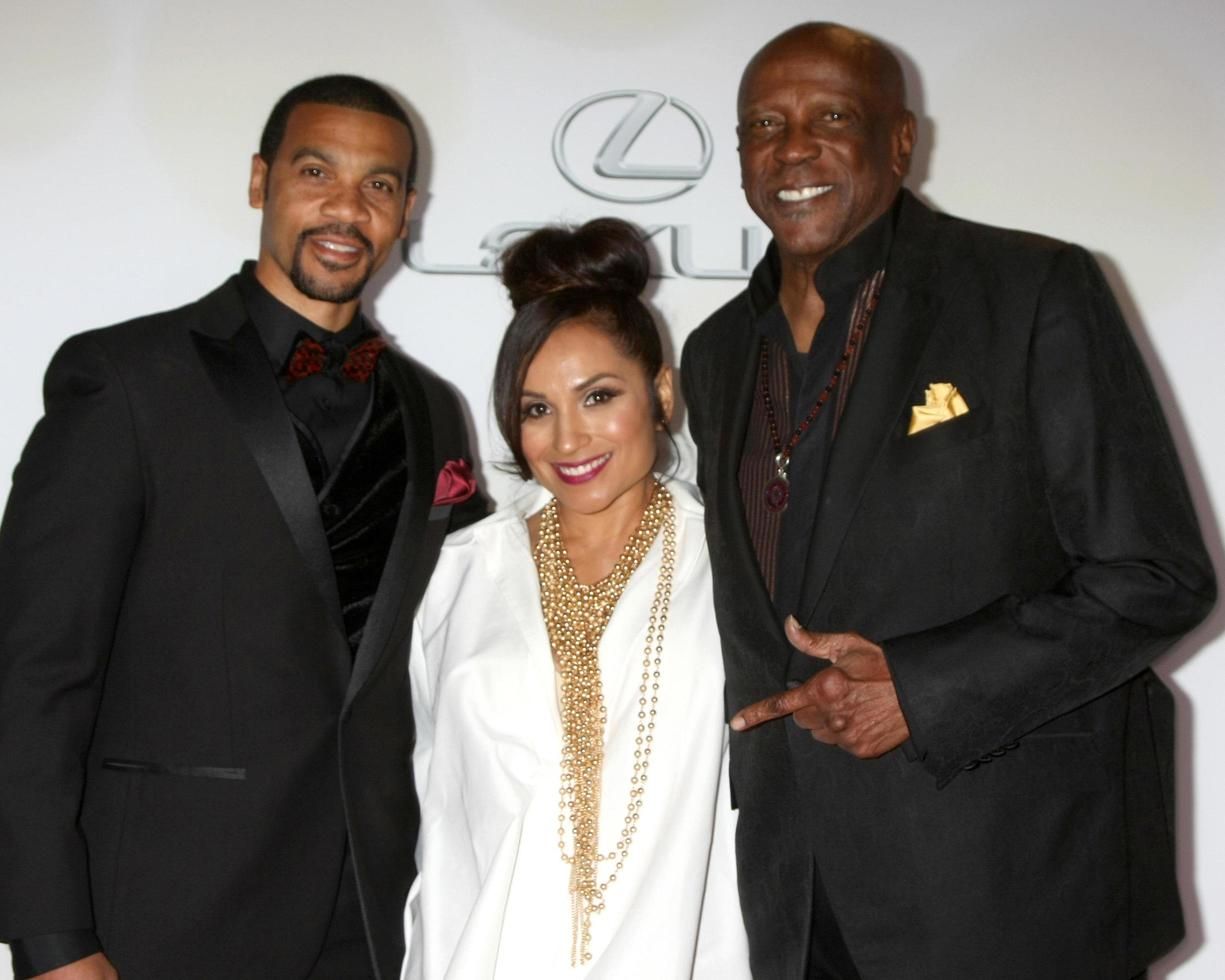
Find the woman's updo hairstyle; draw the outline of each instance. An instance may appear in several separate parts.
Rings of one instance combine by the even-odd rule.
[[[598,218],[576,228],[551,226],[540,229],[513,244],[501,257],[501,276],[514,308],[514,315],[504,335],[496,363],[494,383],[494,405],[498,424],[521,478],[532,476],[521,447],[521,398],[527,369],[553,332],[570,321],[580,321],[606,333],[620,352],[640,364],[652,395],[653,413],[658,421],[665,422],[653,383],[663,363],[662,346],[656,324],[639,297],[648,282],[649,258],[640,230],[618,218]]]

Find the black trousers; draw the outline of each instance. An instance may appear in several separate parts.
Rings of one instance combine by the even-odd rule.
[[[860,976],[849,953],[822,882],[820,870],[814,859],[813,870],[813,892],[809,958],[807,980],[860,980]]]
[[[814,861],[813,874],[813,906],[808,970],[806,980],[861,980],[845,942],[822,882],[819,868]],[[1149,980],[1147,970],[1130,980]]]

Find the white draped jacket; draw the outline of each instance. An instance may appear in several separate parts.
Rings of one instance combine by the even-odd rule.
[[[749,980],[747,947],[737,899],[733,845],[735,816],[728,799],[722,665],[701,506],[688,488],[674,481],[676,560],[662,663],[656,734],[640,821],[623,870],[606,892],[606,909],[592,917],[592,962],[572,968],[569,866],[561,860],[558,843],[561,731],[556,680],[525,519],[547,503],[547,494],[532,483],[510,507],[448,537],[417,618],[409,672],[417,734],[414,762],[422,815],[418,860],[420,872],[405,913],[409,946],[404,975],[411,980],[558,978]],[[624,823],[630,788],[646,628],[661,560],[662,533],[626,586],[601,642],[599,655],[607,718],[600,826],[601,852],[612,852]],[[611,872],[611,862],[601,862],[601,881]]]

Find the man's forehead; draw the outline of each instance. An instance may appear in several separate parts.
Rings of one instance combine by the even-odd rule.
[[[394,147],[411,153],[412,143],[410,131],[401,121],[380,113],[326,103],[304,102],[294,107],[287,119],[283,151],[292,154],[305,145],[318,145],[323,141],[356,148],[369,145],[379,145],[389,149]]]
[[[814,25],[789,31],[767,43],[749,62],[742,77],[738,95],[738,104],[742,105],[754,94],[752,90],[763,77],[781,69],[798,80],[837,82],[857,88],[860,96],[885,100],[896,98],[899,106],[904,102],[904,90],[899,66],[891,53],[875,39],[852,30],[835,25]]]
[[[331,128],[339,132],[360,132],[369,131],[373,133],[402,135],[406,140],[410,138],[409,129],[399,120],[378,112],[320,102],[303,102],[293,107],[286,121],[286,133],[308,128]]]

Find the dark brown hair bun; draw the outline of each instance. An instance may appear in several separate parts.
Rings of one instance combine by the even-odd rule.
[[[617,291],[637,297],[646,286],[649,273],[649,258],[640,230],[619,218],[605,217],[590,221],[576,228],[552,226],[539,229],[511,246],[501,258],[501,276],[516,310],[540,296],[570,288]]]

